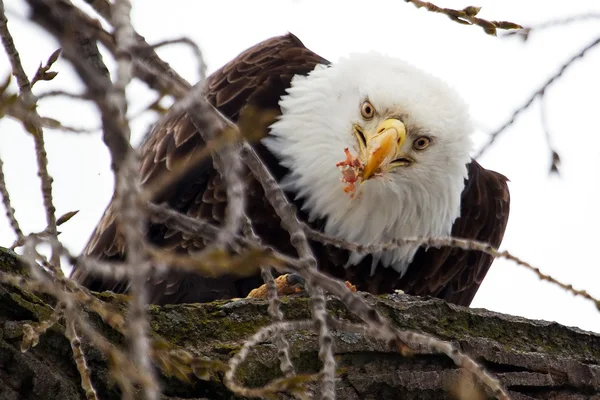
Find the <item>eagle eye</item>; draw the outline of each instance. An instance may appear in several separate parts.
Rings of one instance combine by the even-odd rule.
[[[372,119],[375,113],[375,109],[372,104],[368,101],[364,101],[362,104],[361,109],[361,114],[363,118],[367,120]]]
[[[416,150],[423,150],[429,146],[431,142],[431,138],[430,138],[426,136],[422,136],[418,138],[413,142],[413,148]]]

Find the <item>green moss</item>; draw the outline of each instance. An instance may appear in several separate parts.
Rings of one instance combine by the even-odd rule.
[[[248,310],[248,308],[257,308],[256,304],[243,305],[238,309],[230,307],[232,303],[228,302],[216,302],[202,305],[192,304],[188,305],[168,306],[161,308],[151,308],[149,312],[151,317],[150,322],[151,327],[158,333],[178,345],[197,342],[226,342],[238,340],[248,337],[270,322],[270,318],[265,313],[263,317],[260,311],[254,310]]]
[[[230,357],[232,356],[239,351],[242,347],[242,346],[238,344],[224,343],[218,343],[214,345],[213,344],[212,348],[216,353],[226,355]]]
[[[19,306],[29,311],[32,315],[34,319],[38,321],[42,321],[47,319],[51,317],[53,310],[35,295],[28,292],[22,291],[16,289],[7,294],[11,300]]]
[[[408,312],[412,317],[407,318],[405,314],[399,311],[400,303],[391,303],[387,301],[380,303],[379,310],[393,321],[400,328],[420,331],[432,334],[442,339],[451,340],[458,340],[473,337],[481,337],[495,341],[504,348],[516,351],[529,352],[534,351],[555,354],[563,354],[567,355],[580,354],[583,358],[596,359],[600,356],[600,349],[592,343],[595,339],[590,338],[590,342],[575,339],[573,331],[558,324],[552,330],[541,330],[528,322],[508,321],[500,317],[484,313],[471,312],[467,313],[457,307],[438,300],[431,300],[423,303],[418,303],[415,307],[423,308],[423,313],[415,312],[414,308]]]
[[[29,272],[27,268],[25,268],[23,264],[19,262],[18,258],[16,253],[9,249],[0,246],[0,270],[9,273],[22,276],[29,277]]]

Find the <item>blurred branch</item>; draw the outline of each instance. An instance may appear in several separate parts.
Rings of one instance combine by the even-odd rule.
[[[78,371],[81,377],[81,385],[84,391],[87,400],[97,400],[97,394],[91,381],[91,372],[89,368],[81,345],[81,341],[76,332],[74,318],[70,318],[65,333],[71,344],[74,359],[76,363]]]
[[[520,38],[524,41],[528,40],[532,32],[537,32],[548,29],[567,25],[571,25],[580,22],[591,20],[600,19],[600,13],[587,13],[585,14],[575,15],[563,18],[555,19],[529,26],[526,26],[521,29],[505,33],[502,37],[512,37],[516,36]]]
[[[317,273],[317,263],[301,224],[297,218],[295,207],[289,203],[283,191],[260,158],[248,143],[243,143],[241,153],[245,163],[260,183],[264,190],[265,196],[281,220],[281,224],[289,233],[292,246],[296,249],[301,260],[301,271],[297,271],[305,278],[305,273]],[[318,280],[314,279],[306,279],[306,286],[312,302],[312,316],[318,327],[320,348],[319,357],[323,363],[322,380],[322,396],[324,400],[335,399],[335,362],[332,349],[332,340],[326,320],[327,315],[325,294]],[[367,322],[372,322],[376,321],[386,325],[386,321],[379,315],[373,316],[369,311],[357,314]],[[353,293],[342,283],[338,288],[345,294]]]
[[[578,60],[584,57],[588,51],[600,44],[600,36],[586,46],[575,55],[570,58],[560,67],[556,73],[552,75],[549,79],[528,98],[523,105],[516,109],[508,120],[496,130],[490,134],[488,140],[472,158],[478,159],[485,153],[501,134],[505,132],[516,120],[519,115],[530,107],[538,97],[542,98],[545,94],[546,90],[564,74],[564,72]]]
[[[146,375],[152,382],[157,379],[149,354],[148,323],[144,313],[147,300],[146,274],[139,267],[149,262],[149,255],[145,246],[145,217],[140,199],[140,163],[138,155],[130,146],[126,146],[123,162],[120,166],[115,163],[115,171],[117,175],[115,206],[121,230],[124,234],[127,252],[127,262],[133,267],[129,290],[131,297],[129,308],[129,322],[126,337],[130,346],[130,353],[141,374]],[[132,50],[136,43],[136,39],[130,19],[131,3],[127,0],[115,0],[112,16],[117,52],[117,78],[113,88],[105,93],[107,104],[116,106],[118,110],[103,115],[104,119],[115,118],[114,123],[121,127],[118,133],[124,141],[129,141],[131,135],[127,113],[126,89],[132,78]],[[160,392],[156,385],[142,385],[142,396],[147,400],[159,400]],[[112,148],[113,160],[120,149]]]
[[[52,186],[53,180],[48,171],[48,160],[44,142],[43,127],[40,116],[37,111],[37,97],[32,93],[31,84],[23,68],[19,54],[16,48],[12,37],[8,29],[3,0],[0,0],[0,35],[3,46],[7,54],[11,64],[12,72],[16,79],[19,87],[20,97],[24,104],[24,108],[29,113],[25,121],[24,125],[27,131],[32,134],[34,142],[38,169],[38,175],[41,180],[41,190],[46,213],[47,233],[55,237],[58,235],[55,214],[56,210],[53,203]],[[56,248],[52,247],[52,263],[55,267],[55,273],[61,275],[59,257]],[[57,51],[48,59],[48,69],[58,56]],[[52,79],[45,75],[42,71],[40,75],[42,79]]]
[[[7,188],[4,174],[3,169],[3,162],[0,157],[0,193],[6,212],[6,216],[13,230],[16,235],[18,240],[22,239],[24,236],[19,224],[15,216],[15,210],[11,203],[10,196]]]
[[[548,124],[546,108],[547,103],[547,98],[543,95],[540,100],[541,100],[540,109],[540,113],[541,125],[545,135],[546,141],[550,154],[550,168],[549,170],[550,174],[554,173],[558,175],[559,173],[560,157],[557,151],[553,146],[552,141],[549,124]]]
[[[72,93],[66,92],[62,90],[52,90],[50,91],[44,92],[39,94],[38,96],[38,100],[41,100],[46,98],[55,97],[65,97],[78,100],[91,100],[87,94]]]
[[[190,47],[196,58],[198,65],[199,81],[205,81],[206,77],[207,66],[202,53],[199,46],[189,38],[183,37],[182,38],[172,39],[161,41],[151,45],[151,48],[155,50],[161,47],[176,44],[184,44]]]

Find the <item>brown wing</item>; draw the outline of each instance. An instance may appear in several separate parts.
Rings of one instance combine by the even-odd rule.
[[[441,248],[420,249],[405,275],[398,284],[398,288],[415,295],[425,295],[439,297],[456,304],[467,306],[471,303],[493,260],[491,256],[479,251],[465,251],[460,249],[447,247]],[[500,174],[486,169],[473,160],[468,166],[468,176],[461,200],[461,216],[455,221],[452,231],[452,236],[486,242],[497,248],[501,244],[508,221],[510,201],[507,178]]]
[[[294,75],[307,74],[318,64],[329,64],[326,60],[307,49],[295,35],[290,34],[269,39],[247,50],[210,76],[206,82],[205,96],[224,114],[235,122],[246,105],[279,111],[278,103]],[[205,145],[186,112],[177,113],[170,111],[157,124],[140,148],[142,185],[149,185],[163,174],[171,170],[176,161],[185,160]],[[165,187],[152,201],[156,203],[166,203],[171,207],[190,216],[202,218],[219,225],[223,217],[226,200],[225,190],[210,160],[193,167],[191,172],[169,187]],[[236,283],[229,276],[218,279],[204,279],[193,275],[171,273],[163,280],[151,282],[152,301],[162,303],[201,301],[208,299],[239,296],[247,285],[256,285],[259,281]],[[102,259],[116,260],[124,258],[124,243],[122,235],[118,232],[115,213],[111,202],[84,250],[84,255]],[[205,243],[168,229],[163,225],[150,224],[148,230],[149,240],[155,244],[177,251],[199,250],[204,247]],[[87,275],[75,268],[71,277],[91,289],[98,291],[104,290],[125,291],[127,282],[118,282]],[[264,196],[261,191],[249,183],[248,200],[250,210],[264,219],[271,215],[264,207]],[[273,167],[276,175],[283,174],[272,156],[259,150]],[[266,221],[261,225],[272,226],[272,222]]]

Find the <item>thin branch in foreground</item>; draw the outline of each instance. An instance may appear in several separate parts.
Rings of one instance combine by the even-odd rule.
[[[59,97],[64,97],[76,100],[82,100],[87,101],[91,100],[90,96],[87,94],[73,93],[67,92],[63,90],[52,90],[38,94],[38,101],[43,99]]]
[[[487,243],[479,241],[453,237],[439,237],[435,238],[427,237],[400,238],[387,243],[372,245],[363,245],[346,241],[328,236],[305,225],[305,230],[311,239],[327,244],[353,251],[360,252],[376,252],[393,249],[403,245],[416,243],[422,246],[431,247],[454,247],[469,251],[480,251],[490,255],[496,258],[503,258],[514,262],[518,265],[522,266],[536,274],[540,280],[548,281],[577,296],[583,297],[595,303],[596,307],[600,310],[600,300],[594,297],[584,290],[575,289],[572,285],[563,283],[549,275],[545,274],[538,268],[506,251],[500,251],[491,245]]]
[[[343,284],[316,271],[314,275],[310,273],[307,281],[317,282],[329,292],[340,298],[352,312],[372,322],[381,317]],[[177,213],[171,210],[162,209],[158,206],[151,206],[154,212],[166,213],[171,216],[171,220],[159,220],[171,227],[175,227],[173,221],[179,221],[179,226],[192,235],[202,232],[205,239],[211,239],[206,236],[211,229],[211,225],[182,215],[178,218]],[[366,251],[373,252],[395,247],[410,241],[398,241],[381,246],[363,246],[334,239],[305,227],[308,237],[314,240],[318,240],[328,244],[334,244],[355,251]],[[284,263],[305,278],[307,271],[300,260],[293,259],[275,252],[274,256],[279,258],[281,263]],[[374,323],[375,328],[388,338],[399,338],[391,333],[395,331],[383,319],[378,323]],[[456,247],[465,247],[469,250],[480,250],[480,246],[476,246],[472,243],[464,243],[458,240],[447,244]],[[438,243],[433,240],[419,238],[414,240],[433,247]],[[181,225],[182,220],[189,225]],[[452,353],[448,349],[444,348],[447,352]],[[402,346],[396,342],[395,346]],[[485,243],[481,246],[490,246]],[[467,362],[458,360],[462,363]],[[215,235],[216,231],[211,233]]]
[[[81,341],[76,332],[74,319],[71,317],[67,323],[65,334],[70,342],[74,360],[75,360],[77,368],[81,378],[81,385],[87,400],[96,400],[97,396],[96,392],[91,381],[91,372],[89,368],[81,345]]]
[[[23,339],[21,345],[21,351],[25,353],[29,348],[34,347],[39,343],[40,336],[46,333],[46,331],[57,323],[63,315],[65,307],[64,303],[57,304],[51,317],[39,323],[33,324],[23,324]]]
[[[129,308],[129,322],[126,333],[135,365],[139,368],[141,373],[154,381],[156,377],[149,355],[148,322],[145,316],[145,307],[147,300],[146,275],[138,267],[148,262],[144,244],[144,214],[140,205],[140,163],[136,153],[128,145],[123,161],[117,173],[117,194],[115,199],[118,212],[118,221],[125,238],[127,253],[127,261],[135,272],[131,277],[129,290],[131,297]],[[126,117],[127,111],[126,88],[132,78],[133,64],[131,60],[131,52],[136,44],[135,34],[130,20],[131,4],[128,0],[116,0],[114,6],[111,20],[114,26],[117,51],[118,76],[113,90],[109,90],[106,94],[108,103],[116,106],[118,110],[113,116],[117,117],[115,122],[121,127],[119,133],[126,142],[130,140],[130,129]],[[160,396],[158,388],[154,385],[143,385],[143,395],[146,400],[157,400]]]
[[[302,261],[302,270],[317,272],[317,263],[301,224],[296,216],[295,207],[289,203],[282,189],[256,153],[246,141],[242,146],[241,154],[245,163],[262,186],[267,199],[281,220],[282,226],[289,232],[291,242]],[[327,315],[325,293],[316,280],[307,280],[305,284],[311,300],[311,310],[313,318],[318,326],[320,347],[319,348],[319,357],[323,363],[322,376],[322,398],[326,400],[335,399],[335,361],[332,348],[333,341],[326,320]],[[349,289],[342,285],[346,291],[351,293]],[[361,318],[365,316],[358,314]]]
[[[15,215],[15,210],[12,206],[9,193],[7,188],[4,174],[3,169],[3,162],[0,157],[0,194],[2,197],[2,201],[6,212],[6,216],[13,231],[17,237],[17,241],[21,240],[24,236],[17,219]]]
[[[225,220],[217,239],[217,245],[225,246],[238,231],[242,221],[245,207],[245,198],[244,187],[241,177],[242,164],[239,155],[239,147],[236,142],[222,146],[218,152],[213,152],[213,165],[225,183],[227,198],[225,213]],[[203,83],[199,83],[193,87],[190,93],[193,100],[187,111],[193,124],[205,142],[208,143],[224,133],[235,135],[239,140],[239,131],[223,125],[223,119],[214,108],[202,95]]]
[[[47,293],[57,298],[60,306],[66,308],[67,323],[73,320],[101,351],[108,355],[110,359],[119,361],[119,365],[123,368],[122,375],[113,376],[119,383],[126,399],[132,398],[132,382],[141,382],[146,385],[154,385],[154,381],[146,379],[146,375],[141,374],[129,361],[119,350],[91,328],[81,316],[82,312],[76,305],[76,299],[82,299],[93,305],[94,301],[82,290],[77,290],[73,292],[63,290],[63,288],[77,288],[76,284],[62,276],[54,275],[54,280],[42,272],[36,262],[36,256],[37,252],[35,248],[39,240],[38,236],[30,236],[25,239],[23,260],[29,267],[36,280],[30,281],[22,277],[9,274],[0,271],[0,281],[30,291]],[[55,236],[50,238],[56,240]]]
[[[395,328],[374,309],[365,302],[355,293],[349,290],[346,285],[339,280],[328,276],[316,270],[306,268],[300,263],[295,263],[294,260],[287,259],[287,267],[303,276],[307,283],[311,282],[315,285],[317,281],[321,288],[339,298],[351,312],[361,317],[368,325],[370,331],[374,332],[391,347],[402,351],[408,345],[421,344],[432,350],[446,354],[454,361],[456,365],[467,370],[481,379],[483,383],[492,389],[496,398],[505,400],[510,399],[496,379],[487,374],[481,367],[470,358],[463,354],[448,343],[437,340],[428,336],[412,332],[399,331]]]
[[[275,380],[267,384],[260,388],[247,388],[239,385],[235,380],[235,376],[237,369],[245,360],[254,346],[272,336],[283,335],[288,331],[315,329],[315,322],[311,320],[300,320],[302,321],[282,322],[274,323],[262,328],[246,341],[241,349],[229,360],[228,369],[224,378],[224,382],[227,388],[240,396],[268,398],[280,392],[290,392],[293,394],[302,394],[305,390],[304,384],[318,379],[319,375],[296,375]]]
[[[52,188],[53,180],[48,171],[48,160],[45,148],[41,118],[36,110],[37,100],[32,91],[31,84],[23,68],[19,54],[16,48],[12,37],[8,29],[3,0],[0,0],[0,35],[2,42],[11,64],[13,74],[16,78],[19,87],[20,95],[26,110],[29,110],[29,117],[25,125],[27,130],[33,135],[38,168],[38,175],[41,180],[41,187],[44,205],[46,210],[47,230],[50,235],[57,236],[56,216],[55,215],[56,210],[53,203]],[[57,267],[55,273],[61,274],[58,252],[53,246],[52,251],[52,264]]]
[[[196,151],[188,158],[175,160],[170,166],[168,172],[157,177],[142,188],[141,199],[144,202],[153,200],[157,194],[166,187],[169,187],[197,166],[214,152],[218,152],[223,147],[233,142],[233,136],[224,131],[218,138],[206,142],[204,147]]]
[[[269,302],[268,310],[269,314],[274,322],[282,322],[284,315],[280,308],[281,301],[278,295],[277,289],[270,265],[261,267],[261,276],[266,285],[267,293],[267,298]],[[289,344],[283,333],[275,333],[274,340],[278,350],[278,356],[280,363],[280,368],[284,376],[288,377],[294,375],[295,371],[289,355]],[[243,223],[242,228],[245,236],[262,245],[262,241],[253,229],[252,222],[248,216],[244,215],[245,220]]]
[[[31,117],[31,113],[26,107],[21,98],[17,98],[12,104],[8,104],[2,111],[5,115],[11,117],[20,122],[25,126],[29,126]],[[79,133],[94,133],[99,131],[99,128],[82,128],[74,127],[62,124],[61,122],[53,118],[45,117],[40,116],[40,125],[44,128],[56,130],[61,130],[66,132]]]
[[[543,97],[546,90],[549,87],[561,77],[565,71],[579,59],[583,58],[589,50],[600,44],[600,37],[598,37],[576,54],[569,59],[559,68],[557,72],[553,75],[527,99],[523,105],[516,109],[508,120],[496,130],[489,135],[489,139],[477,153],[473,156],[474,160],[479,158],[487,151],[500,135],[504,132],[515,122],[517,117],[523,112],[529,108],[538,97]]]
[[[304,384],[316,380],[319,375],[303,375],[277,379],[260,388],[248,388],[241,386],[235,382],[235,374],[238,368],[248,356],[251,348],[273,336],[290,331],[303,330],[317,330],[317,324],[311,320],[294,321],[274,323],[261,329],[245,342],[243,347],[230,359],[229,368],[225,376],[224,382],[228,388],[238,395],[250,397],[269,397],[280,392],[289,391],[295,394],[299,394],[305,390]],[[461,352],[451,344],[426,335],[408,331],[395,330],[394,334],[415,347],[419,345],[435,352],[445,354],[454,361],[457,366],[463,368],[474,376],[490,389],[497,399],[508,400],[509,396],[503,389],[498,380],[487,374],[483,368],[469,357]],[[355,324],[338,320],[332,317],[328,317],[328,325],[335,329],[345,332],[351,332],[373,337],[389,343],[390,338],[380,330],[365,324]]]
[[[560,157],[558,153],[553,146],[552,141],[549,124],[548,123],[546,110],[547,98],[543,95],[540,100],[541,100],[540,109],[540,115],[541,125],[545,135],[546,143],[550,153],[550,166],[549,170],[550,174],[559,174]]]
[[[444,14],[454,21],[462,24],[479,26],[483,29],[485,33],[495,36],[498,29],[510,30],[515,29],[522,29],[521,25],[512,22],[504,21],[490,21],[476,17],[482,7],[468,6],[461,10],[439,7],[432,3],[419,0],[405,0],[405,2],[412,3],[415,7],[420,8],[422,7],[431,12]]]
[[[503,37],[511,37],[516,36],[520,38],[524,41],[528,40],[532,32],[538,32],[540,31],[572,24],[585,21],[600,19],[600,13],[585,13],[562,18],[554,19],[530,26],[526,26],[521,29],[504,33]]]
[[[151,48],[155,50],[161,47],[169,45],[178,44],[184,44],[190,47],[196,58],[198,64],[199,80],[203,82],[206,78],[207,65],[206,64],[202,52],[199,47],[195,42],[190,39],[186,37],[181,37],[183,38],[171,39],[162,41],[152,44]]]

